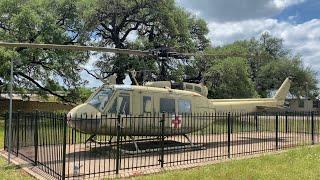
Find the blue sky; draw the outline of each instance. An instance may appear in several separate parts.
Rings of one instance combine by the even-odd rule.
[[[317,72],[320,70],[320,0],[176,0],[177,4],[199,17],[203,18],[207,21],[210,32],[208,36],[213,46],[217,46],[227,44],[239,40],[248,39],[254,37],[259,37],[262,33],[267,31],[272,35],[282,38],[286,47],[292,50],[292,53],[301,55],[305,65],[310,67]],[[96,81],[89,77],[89,87],[101,85]],[[89,62],[94,64],[94,58]],[[82,76],[88,76],[84,73]],[[320,75],[318,76],[320,80]]]
[[[290,22],[294,23],[298,23],[297,24],[312,20],[313,19],[320,19],[320,12],[319,14],[320,6],[320,1],[318,0],[308,0],[302,3],[290,6],[285,9],[279,14],[274,17],[275,18],[280,20],[281,21],[287,21],[293,18],[293,21]]]

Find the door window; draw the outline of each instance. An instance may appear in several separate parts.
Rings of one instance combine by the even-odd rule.
[[[149,96],[143,96],[143,113],[151,113],[152,111],[152,104],[151,97]]]
[[[160,112],[175,113],[175,100],[173,99],[160,98]]]
[[[191,102],[188,100],[179,100],[178,103],[178,107],[179,113],[191,113]]]

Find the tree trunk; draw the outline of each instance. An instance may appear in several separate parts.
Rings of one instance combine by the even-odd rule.
[[[125,72],[128,70],[125,68],[118,67],[117,70],[118,71],[115,71],[117,75],[116,80],[116,84],[123,84],[123,80],[125,79]],[[124,45],[123,44],[120,40],[121,39],[117,38],[114,40],[115,44],[115,48],[124,49]],[[123,54],[116,54],[120,59],[120,56]]]

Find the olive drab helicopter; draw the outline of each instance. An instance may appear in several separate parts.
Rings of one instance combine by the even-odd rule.
[[[122,136],[129,136],[134,142],[134,136],[160,136],[162,132],[164,136],[184,135],[192,145],[192,143],[186,134],[200,130],[208,126],[212,121],[205,119],[182,119],[181,114],[202,113],[241,112],[255,112],[284,107],[284,102],[289,90],[291,82],[290,78],[286,78],[274,97],[269,98],[231,99],[207,99],[208,91],[206,86],[202,83],[162,81],[146,82],[143,86],[136,83],[133,85],[124,85],[111,83],[110,81],[106,82],[91,95],[86,102],[75,107],[68,113],[68,125],[80,131],[92,135],[87,141],[95,141],[95,137],[99,135],[108,135],[113,136],[117,134],[117,118],[108,118],[108,116],[115,117],[120,114],[138,117],[141,116],[164,112],[173,114],[177,120],[177,124],[172,124],[172,120],[164,122],[164,131],[161,131],[160,124],[161,118],[156,119],[152,127],[137,130],[138,126],[147,123],[143,118],[135,119],[135,125],[128,125],[128,123],[122,123],[122,127],[123,131]],[[178,56],[191,57],[198,54],[150,51],[145,51],[99,47],[67,45],[41,44],[15,43],[8,43],[0,42],[0,46],[10,48],[23,47],[27,48],[52,49],[58,49],[74,51],[94,51],[118,53],[140,56],[150,56],[159,57]],[[90,117],[100,117],[106,114],[106,118],[96,122],[94,125],[90,124]],[[77,117],[86,117],[81,119],[82,123],[76,123]],[[193,126],[197,121],[201,121],[201,125]],[[210,56],[210,54],[199,54],[202,56]]]

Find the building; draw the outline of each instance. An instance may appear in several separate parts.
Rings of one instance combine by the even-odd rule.
[[[13,111],[16,111],[31,112],[36,110],[48,112],[61,111],[68,111],[74,107],[74,105],[66,104],[59,102],[57,98],[51,95],[48,95],[48,98],[42,98],[41,96],[34,94],[27,94],[23,95],[14,93],[13,96]],[[4,113],[9,111],[9,107],[10,97],[7,93],[5,94],[0,94],[0,114]]]
[[[299,99],[287,99],[286,101],[286,105],[288,106],[290,111],[320,111],[320,100],[318,99],[313,100],[311,99],[306,98],[303,98]]]

